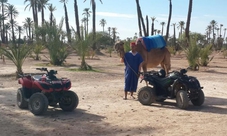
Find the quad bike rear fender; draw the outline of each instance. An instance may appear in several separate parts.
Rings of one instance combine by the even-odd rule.
[[[27,76],[29,77],[22,77],[18,79],[18,83],[22,85],[23,87],[28,88],[32,88],[32,81],[31,76]]]

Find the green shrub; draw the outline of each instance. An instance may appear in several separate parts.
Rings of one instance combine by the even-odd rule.
[[[33,51],[35,55],[34,59],[36,60],[40,60],[40,56],[39,55],[41,52],[45,47],[44,46],[40,44],[36,44],[33,48]]]
[[[23,74],[22,66],[26,58],[28,57],[32,50],[31,46],[22,45],[18,46],[14,45],[10,45],[9,47],[8,45],[8,49],[0,47],[1,52],[2,50],[3,55],[7,57],[7,58],[13,62],[17,69],[16,73],[16,77],[20,76],[17,74]]]
[[[176,51],[174,46],[167,46],[167,48],[171,54],[176,55],[176,52],[178,51]]]
[[[200,47],[198,47],[196,43],[196,39],[191,39],[190,43],[188,48],[184,47],[182,47],[184,50],[186,54],[186,57],[188,61],[190,69],[193,70],[198,70],[199,68],[199,63],[200,51]]]
[[[212,49],[212,44],[211,44],[207,46],[206,46],[203,48],[201,48],[200,53],[200,63],[199,61],[200,65],[205,66],[207,66],[210,61],[212,61],[212,60],[214,56],[213,55],[210,59],[209,56],[212,52],[211,47]]]
[[[62,28],[64,19],[62,19],[59,25],[53,24],[51,27],[49,23],[47,23],[43,26],[36,29],[36,35],[37,35],[41,36],[45,34],[46,35],[45,40],[46,38],[46,42],[45,45],[49,53],[50,57],[50,63],[54,65],[61,65],[63,64],[70,53],[67,49],[69,47],[63,42],[66,36],[66,33],[64,32]]]

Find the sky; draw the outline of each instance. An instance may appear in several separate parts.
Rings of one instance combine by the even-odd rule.
[[[105,19],[107,23],[104,29],[106,32],[108,27],[116,27],[117,35],[122,39],[133,37],[139,31],[138,26],[137,15],[136,0],[102,0],[102,5],[100,0],[96,0],[96,31],[102,31],[103,29],[100,24],[100,19]],[[223,24],[223,28],[227,28],[227,12],[226,8],[227,4],[227,0],[193,0],[193,7],[192,11],[191,20],[190,31],[205,34],[205,30],[212,20],[217,21],[218,25]],[[169,10],[169,0],[140,0],[140,5],[143,17],[148,16],[150,25],[151,25],[151,17],[156,17],[155,25],[155,29],[161,30],[162,26],[159,24],[164,21],[166,24],[164,27],[164,35],[166,32],[166,28],[168,20]],[[189,0],[172,0],[172,15],[171,24],[175,23],[177,24],[181,21],[185,21],[185,28],[186,26]],[[32,10],[26,9],[25,11],[25,6],[30,3],[24,3],[24,0],[8,0],[8,4],[9,3],[15,6],[19,13],[18,17],[16,19],[19,25],[22,25],[26,17],[31,17],[33,20],[32,14]],[[49,3],[53,4],[57,10],[53,12],[58,24],[63,16],[64,18],[64,12],[63,3],[58,2],[61,0],[49,0]],[[74,7],[74,0],[68,0],[67,4],[67,8],[69,19],[69,23],[72,27],[76,28],[75,22]],[[90,8],[90,11],[92,11],[90,0],[86,0],[86,2],[83,0],[77,0],[79,10],[79,14],[80,20],[85,16],[82,15],[85,8]],[[91,32],[92,28],[92,14],[91,14],[88,28]],[[45,14],[45,19],[48,20],[50,14],[47,8]],[[170,36],[173,35],[173,28],[174,27],[170,26]],[[39,12],[39,18],[41,18],[41,14]],[[177,34],[180,29],[176,29]]]

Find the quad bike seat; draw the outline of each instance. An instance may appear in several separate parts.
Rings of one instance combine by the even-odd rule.
[[[42,77],[42,75],[33,75],[32,78],[37,81],[39,81]]]

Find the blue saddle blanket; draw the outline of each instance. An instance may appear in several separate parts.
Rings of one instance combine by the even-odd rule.
[[[166,43],[163,37],[164,36],[158,35],[154,35],[156,36],[152,36],[144,37],[142,38],[146,48],[147,48],[148,53],[151,49],[162,48],[166,46]]]

